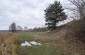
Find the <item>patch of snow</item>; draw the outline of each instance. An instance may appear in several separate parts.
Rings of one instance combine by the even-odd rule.
[[[25,43],[21,43],[21,46],[27,46],[38,45],[42,45],[42,44],[35,41],[27,42],[26,40]]]
[[[25,41],[26,46],[32,46],[29,42]]]
[[[22,43],[21,46],[32,46],[29,42],[25,41],[25,43]]]
[[[33,45],[37,45],[38,43],[34,41],[29,42]]]
[[[33,41],[29,42],[33,45],[41,45],[43,44]]]
[[[40,43],[38,43],[38,45],[43,45]]]
[[[25,43],[21,43],[21,46],[26,46]]]

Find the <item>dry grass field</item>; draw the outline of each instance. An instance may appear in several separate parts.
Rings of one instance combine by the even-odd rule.
[[[14,35],[10,33],[0,33],[0,55],[18,55],[18,50],[19,50],[18,46],[20,43],[19,37],[18,39],[17,36]]]
[[[68,24],[66,25],[68,26],[66,26],[61,29],[57,31],[57,29],[54,31],[48,33],[48,31],[46,32],[25,32],[9,33],[0,33],[0,55],[85,55],[85,42],[84,44],[85,38],[83,37],[85,37],[84,33],[85,33],[84,29],[83,31],[84,27],[83,25],[84,25],[81,21],[83,20],[78,20],[80,21],[74,21]],[[23,47],[24,46],[20,46],[20,42],[21,43],[27,41],[36,41],[41,43],[43,45],[39,46],[35,45],[37,46],[29,46],[31,47],[27,46]],[[77,23],[79,22],[80,24]],[[79,27],[80,26],[82,27]]]
[[[31,54],[32,55],[49,55],[47,54],[52,55],[85,55],[84,51],[85,53],[85,46],[81,41],[76,39],[77,38],[73,38],[69,33],[69,37],[67,34],[67,30],[60,30],[57,34],[57,32],[52,33],[42,32],[34,32],[22,33],[25,35],[29,34],[28,35],[28,36],[24,38],[27,39],[28,39],[28,41],[32,40],[37,41],[43,44],[44,45],[40,46],[26,47],[25,50],[23,46],[22,48],[21,46],[22,52],[25,51],[23,55],[26,54],[27,55]],[[30,37],[31,35],[33,37]],[[29,35],[30,33],[30,36]],[[29,52],[26,52],[27,51]]]

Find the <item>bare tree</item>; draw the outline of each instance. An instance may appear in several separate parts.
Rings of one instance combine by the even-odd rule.
[[[85,0],[67,0],[69,1],[77,8],[71,10],[76,12],[76,14],[78,14],[80,18],[84,18],[85,14]]]
[[[22,27],[21,26],[17,26],[17,30],[20,31],[22,31]]]
[[[9,27],[9,31],[14,32],[16,32],[16,23],[12,23]]]

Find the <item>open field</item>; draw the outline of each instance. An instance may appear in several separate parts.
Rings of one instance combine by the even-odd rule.
[[[43,44],[41,46],[30,46],[29,48],[27,45],[26,47],[20,47],[21,48],[20,55],[63,55],[60,53],[60,50],[55,49],[55,47],[52,46],[51,42],[49,42],[50,40],[45,40],[50,38],[47,37],[46,38],[45,37],[42,37],[42,36],[45,36],[45,34],[43,32],[22,32],[22,33],[16,33],[17,35],[19,35],[20,38],[21,38],[21,42],[24,42],[24,41],[37,41]],[[41,35],[43,35],[41,36]],[[47,36],[47,35],[46,35]],[[45,39],[44,39],[45,38]],[[41,39],[42,39],[42,40]],[[48,41],[48,42],[47,41]]]
[[[69,36],[67,36],[67,31],[68,30],[62,30],[57,33],[56,31],[56,33],[52,32],[54,33],[40,32],[30,32],[16,33],[20,35],[19,37],[23,40],[21,41],[22,43],[24,40],[31,41],[36,41],[42,43],[42,45],[41,46],[37,46],[25,47],[20,47],[21,49],[21,55],[23,52],[23,55],[82,55],[80,54],[84,55],[84,50],[85,52],[84,47],[84,45],[81,41],[76,39],[72,37],[70,37],[72,36],[68,34]]]
[[[62,43],[63,40],[62,39],[60,40],[59,37],[55,37],[56,35],[51,33],[50,34],[45,32],[23,32],[23,33],[17,33],[17,34],[20,38],[21,39],[21,42],[24,42],[26,40],[26,41],[37,41],[43,44],[41,46],[20,47],[21,51],[20,51],[20,55],[76,55],[73,53],[73,50],[72,51],[67,51],[68,49],[63,49],[66,48],[66,44]],[[58,39],[56,40],[56,39]],[[67,52],[66,51],[67,51]]]
[[[66,30],[61,31],[57,32],[59,33],[55,32],[57,33],[51,32],[52,33],[42,32],[24,32],[10,33],[0,33],[0,43],[1,45],[0,46],[1,50],[0,48],[0,52],[2,55],[6,54],[5,55],[7,54],[12,55],[82,55],[80,54],[84,55],[84,50],[85,52],[84,44],[78,40],[74,39],[76,38],[69,37],[66,35],[64,34],[66,34]],[[27,46],[21,46],[21,42],[22,43],[26,41],[28,41],[28,42],[32,41],[36,41],[42,44],[43,45],[39,45]]]

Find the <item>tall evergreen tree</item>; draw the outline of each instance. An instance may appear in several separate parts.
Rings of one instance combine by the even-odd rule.
[[[55,29],[58,22],[66,19],[66,17],[67,17],[63,11],[65,9],[63,9],[61,4],[59,3],[61,2],[55,1],[53,2],[55,3],[48,5],[50,6],[46,8],[45,13],[46,25],[48,25],[48,28]]]

